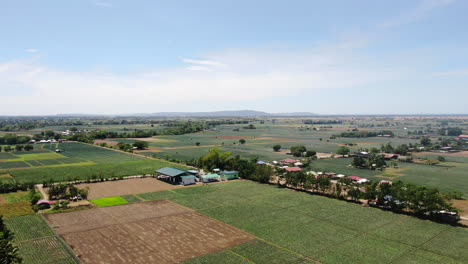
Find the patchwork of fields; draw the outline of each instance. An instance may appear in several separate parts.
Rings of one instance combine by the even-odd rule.
[[[248,181],[236,181],[191,188],[186,188],[136,195],[139,199],[148,200],[168,199],[193,209],[200,213],[239,228],[257,237],[254,241],[187,261],[187,263],[327,263],[464,263],[468,256],[468,230],[410,217],[346,202],[256,183]]]
[[[84,180],[92,178],[99,178],[120,177],[153,173],[155,169],[170,165],[166,162],[152,159],[147,159],[139,156],[81,143],[58,143],[56,144],[49,144],[37,145],[43,149],[24,154],[24,152],[2,153],[7,155],[0,156],[0,181],[11,182],[11,181],[41,183],[45,181],[51,181],[55,182],[64,181],[69,181],[77,179]],[[64,150],[60,153],[52,152],[57,148]],[[171,165],[175,167],[186,168],[183,166]]]

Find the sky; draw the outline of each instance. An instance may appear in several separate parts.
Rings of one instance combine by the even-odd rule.
[[[249,109],[274,113],[287,112],[308,112],[322,114],[468,114],[468,0],[394,0],[390,1],[356,0],[299,1],[227,0],[168,1],[150,0],[18,0],[12,1],[0,0],[0,115],[49,115],[73,113],[88,114],[120,114],[170,112],[193,112]]]

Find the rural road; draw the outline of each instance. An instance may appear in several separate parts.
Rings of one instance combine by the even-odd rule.
[[[45,191],[43,187],[43,184],[37,184],[36,186],[38,190],[41,194],[44,200],[49,200],[48,194]]]

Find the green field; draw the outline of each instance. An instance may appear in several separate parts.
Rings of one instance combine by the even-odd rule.
[[[128,202],[125,198],[118,196],[114,196],[116,197],[110,197],[94,199],[93,199],[89,201],[99,207],[103,207],[116,205],[127,204]]]
[[[64,181],[68,181],[76,179],[84,180],[92,178],[105,178],[147,174],[153,173],[155,169],[168,166],[183,168],[187,168],[184,166],[173,165],[164,161],[149,159],[131,154],[116,151],[82,143],[60,143],[58,148],[65,151],[59,154],[54,152],[46,152],[27,154],[22,154],[16,155],[14,152],[16,158],[23,157],[25,161],[20,161],[0,162],[0,169],[4,169],[3,175],[11,175],[11,177],[1,177],[0,180],[4,182],[11,181],[12,178],[18,182],[25,182],[40,183],[51,180],[55,182]],[[52,149],[57,148],[51,144],[43,144]]]
[[[13,231],[15,236],[14,241],[15,245],[19,248],[19,254],[23,259],[23,264],[38,264],[42,263],[61,264],[73,264],[78,263],[75,259],[71,251],[62,239],[58,237],[40,215],[29,215],[27,216],[20,216],[11,218],[6,221],[8,228]]]
[[[397,214],[342,201],[248,181],[235,181],[190,188],[184,188],[136,195],[141,199],[150,200],[168,199],[193,209],[205,215],[239,228],[256,236],[256,240],[218,252],[190,260],[185,263],[312,263],[316,261],[324,263],[464,263],[468,257],[468,230]]]

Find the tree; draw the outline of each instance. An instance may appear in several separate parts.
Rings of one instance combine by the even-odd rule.
[[[254,175],[255,179],[253,180],[256,180],[262,183],[269,183],[271,179],[274,174],[274,170],[272,166],[264,165],[258,165],[255,167],[255,171]]]
[[[195,144],[196,146],[200,146],[200,142],[196,142]]]
[[[149,143],[145,141],[135,141],[133,144],[133,146],[137,148],[138,150],[142,150],[148,147],[149,147]]]
[[[278,152],[281,148],[281,145],[277,144],[273,146],[273,148],[274,152]]]
[[[431,141],[430,138],[426,137],[423,137],[420,142],[423,146],[426,146],[431,145]]]
[[[204,168],[210,170],[218,168],[222,170],[223,169],[227,166],[229,161],[231,157],[231,153],[229,152],[222,152],[220,148],[215,147],[209,150],[208,154],[199,158],[199,166]]]
[[[349,154],[350,153],[350,149],[349,148],[344,146],[340,146],[337,150],[337,154],[342,155],[342,157]]]
[[[316,152],[316,151],[311,150],[307,150],[305,153],[305,157],[315,157],[317,153]]]
[[[239,142],[241,144],[245,144],[246,142],[246,140],[244,139],[240,139]]]
[[[25,145],[24,148],[25,151],[30,151],[34,149],[33,145],[29,144],[27,145]]]
[[[307,151],[306,147],[301,145],[297,145],[299,146],[294,146],[290,148],[290,152],[291,152],[293,156],[297,157],[301,157],[303,154],[303,153]]]
[[[22,145],[15,145],[15,149],[16,151],[20,151],[23,150],[24,146]]]
[[[444,156],[439,155],[437,158],[437,160],[441,162],[445,162],[446,160]]]
[[[13,245],[12,241],[14,237],[13,233],[10,232],[10,231],[4,223],[3,216],[0,215],[0,263],[5,264],[18,263],[22,263],[22,261],[21,257],[19,257],[18,253],[18,249],[17,247]]]

